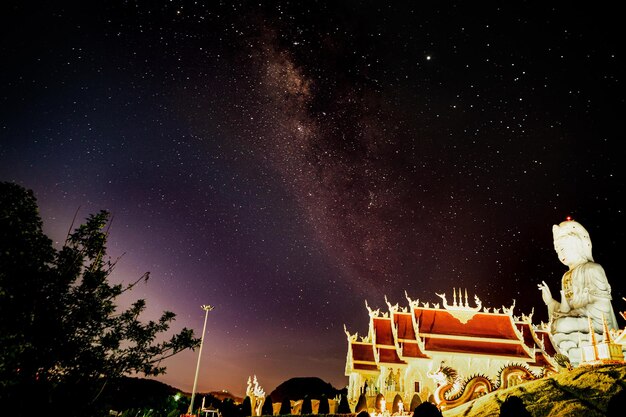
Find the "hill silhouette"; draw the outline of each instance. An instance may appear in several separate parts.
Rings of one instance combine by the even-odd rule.
[[[533,417],[580,416],[591,417],[612,416],[611,412],[606,412],[614,409],[616,401],[623,401],[624,391],[626,387],[626,364],[613,365],[580,366],[570,371],[563,371],[555,376],[529,382],[500,391],[493,392],[471,402],[444,412],[444,417],[457,417],[466,416],[479,417],[496,416],[500,415],[500,405],[510,396],[515,396],[520,398],[526,408]],[[623,412],[624,403],[620,403],[618,409]]]
[[[124,410],[130,408],[149,408],[162,407],[167,398],[182,392],[176,388],[158,381],[144,378],[128,377],[122,377],[109,383],[103,391],[102,396],[104,401],[109,404],[112,409],[119,410]]]
[[[303,399],[306,394],[311,399],[320,399],[324,394],[329,400],[342,393],[346,394],[346,389],[339,390],[335,388],[330,384],[317,377],[296,377],[288,380],[282,383],[269,394],[274,402],[282,402],[284,398],[295,401]]]

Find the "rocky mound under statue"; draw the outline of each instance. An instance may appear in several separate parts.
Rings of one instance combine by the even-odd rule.
[[[594,331],[601,341],[603,332],[603,319],[607,322],[609,329],[618,329],[616,317],[611,304],[611,289],[604,270],[601,266],[593,261],[591,248],[592,244],[588,233],[582,225],[572,219],[553,226],[554,246],[560,261],[570,269],[563,275],[559,302],[554,299],[548,286],[544,281],[538,286],[542,293],[542,298],[548,309],[550,321],[550,329],[553,339],[561,353],[567,355],[573,365],[577,365],[581,362],[580,343],[587,343],[589,339],[589,319],[591,319]]]

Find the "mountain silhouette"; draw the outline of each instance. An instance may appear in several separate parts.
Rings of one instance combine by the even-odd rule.
[[[284,398],[294,401],[303,399],[306,394],[311,399],[320,399],[324,395],[330,399],[334,398],[338,395],[348,393],[345,388],[340,390],[336,389],[330,384],[317,377],[296,377],[288,380],[282,383],[278,386],[269,394],[274,402],[282,402]]]

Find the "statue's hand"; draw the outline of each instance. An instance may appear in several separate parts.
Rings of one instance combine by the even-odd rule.
[[[541,289],[542,294],[542,298],[545,304],[549,305],[553,300],[550,289],[549,288],[545,281],[542,281],[542,283],[537,285],[540,291]]]

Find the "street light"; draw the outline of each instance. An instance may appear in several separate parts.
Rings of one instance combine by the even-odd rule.
[[[201,307],[205,312],[205,316],[199,351],[197,364],[194,381],[192,392],[191,400],[188,411],[188,414],[192,414],[196,388],[199,371],[200,367],[200,363],[202,352],[204,337],[206,329],[207,320],[208,316],[208,312],[214,309],[214,307],[209,305],[202,305]]]

